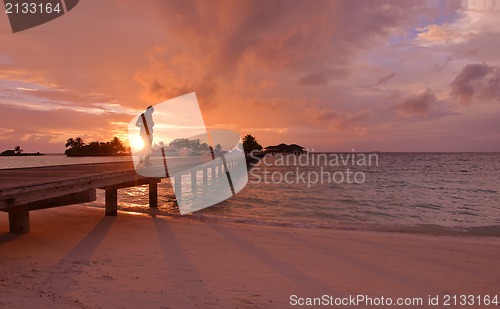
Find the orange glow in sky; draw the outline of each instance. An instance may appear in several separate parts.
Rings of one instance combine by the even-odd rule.
[[[500,8],[489,2],[473,1],[428,2],[409,1],[295,1],[291,3],[271,1],[82,1],[69,13],[41,26],[12,34],[6,14],[0,14],[0,151],[20,144],[25,151],[62,152],[67,138],[81,136],[86,142],[110,140],[114,135],[126,139],[128,122],[148,106],[195,91],[207,127],[237,131],[242,135],[253,134],[264,146],[281,143],[294,143],[320,151],[500,151],[500,31]]]

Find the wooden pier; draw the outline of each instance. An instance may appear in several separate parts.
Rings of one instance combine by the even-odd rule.
[[[110,216],[117,216],[117,189],[144,185],[149,184],[149,201],[150,207],[157,207],[158,202],[157,193],[157,185],[161,180],[161,178],[144,177],[137,174],[131,161],[106,163],[71,165],[8,169],[0,170],[0,211],[9,212],[9,223],[10,231],[18,233],[29,232],[30,228],[29,217],[29,211],[95,201],[96,197],[96,189],[105,190],[105,215]]]
[[[30,231],[29,212],[35,210],[96,201],[96,189],[105,190],[105,216],[116,216],[118,208],[118,189],[149,184],[149,206],[155,209],[158,205],[158,185],[162,178],[169,177],[165,161],[158,166],[143,167],[142,174],[150,177],[142,176],[137,173],[131,161],[117,162],[71,165],[24,168],[6,169],[0,169],[0,211],[8,212],[10,232],[21,233]],[[201,179],[203,186],[210,182],[215,182],[217,177],[227,177],[233,196],[235,192],[230,176],[229,171],[240,165],[245,164],[245,160],[239,160],[232,158],[225,159],[223,155],[221,160],[212,160],[203,157],[190,156],[173,158],[169,159],[178,170],[173,174],[176,196],[181,196],[181,179],[182,175],[190,174],[190,189],[187,193],[196,196],[198,185],[197,173],[201,172]]]

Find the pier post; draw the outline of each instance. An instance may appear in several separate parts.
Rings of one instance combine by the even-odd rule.
[[[203,183],[206,184],[208,183],[208,173],[207,168],[204,168],[203,171]]]
[[[180,202],[180,197],[182,196],[181,175],[176,175],[174,181],[175,179],[175,185],[174,183],[175,189],[175,193],[177,200],[177,204],[181,203]]]
[[[193,194],[196,192],[197,186],[197,171],[195,170],[194,169],[191,173],[191,186]]]
[[[27,233],[30,231],[29,212],[27,209],[23,208],[17,208],[15,209],[9,210],[9,228],[11,233]]]
[[[149,204],[150,208],[157,208],[158,206],[158,187],[156,182],[150,182],[149,185]]]
[[[105,189],[105,215],[108,216],[117,216],[117,189],[115,188]]]
[[[215,172],[215,168],[213,165],[211,168],[211,181],[214,182],[216,176]]]

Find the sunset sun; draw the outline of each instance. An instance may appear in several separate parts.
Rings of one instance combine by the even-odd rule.
[[[129,138],[129,143],[132,151],[139,151],[143,149],[144,143],[140,136],[137,136],[130,139]]]

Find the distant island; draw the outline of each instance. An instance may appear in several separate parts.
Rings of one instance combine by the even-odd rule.
[[[244,150],[247,155],[251,154],[251,153],[264,155],[267,154],[305,154],[306,152],[305,148],[301,146],[296,144],[292,144],[288,145],[283,143],[279,144],[280,145],[272,146],[262,147],[255,137],[251,135],[246,135],[243,139],[243,144]]]
[[[306,153],[305,148],[301,146],[296,144],[291,144],[289,145],[282,143],[276,146],[268,146],[264,148],[263,152],[267,154],[294,154],[298,155]]]
[[[65,153],[68,157],[98,156],[125,156],[130,155],[130,150],[124,146],[122,142],[119,138],[115,137],[110,141],[106,142],[102,142],[94,141],[87,144],[84,141],[80,136],[75,138],[69,138],[65,144],[66,148]]]
[[[88,144],[80,137],[68,139],[65,145],[66,149],[64,154],[69,157],[94,156],[126,156],[131,155],[129,147],[125,147],[121,140],[116,137],[107,142],[103,142],[93,141]],[[243,147],[247,159],[247,163],[254,163],[252,158],[261,158],[267,154],[302,154],[306,153],[304,147],[296,144],[292,144],[288,145],[283,143],[273,146],[262,147],[255,137],[251,135],[246,135],[243,139]],[[161,142],[159,146],[164,147],[172,152],[179,152],[179,149],[188,149],[195,153],[207,151],[211,148],[205,143],[201,143],[200,140],[176,139],[169,144],[167,148]],[[23,151],[16,148],[13,150],[7,150],[1,155],[8,155],[15,152],[14,156]],[[221,147],[217,144],[216,149]],[[10,154],[5,154],[7,152]]]
[[[246,135],[243,139],[243,148],[244,148],[247,165],[249,167],[253,165],[257,164],[260,159],[267,155],[275,155],[279,154],[292,155],[298,155],[307,153],[304,147],[296,144],[292,144],[288,145],[283,143],[273,146],[262,147],[255,137],[251,135]]]
[[[24,153],[20,146],[16,146],[12,149],[6,150],[0,153],[0,156],[42,156],[45,154],[39,153],[41,152],[29,153]]]

